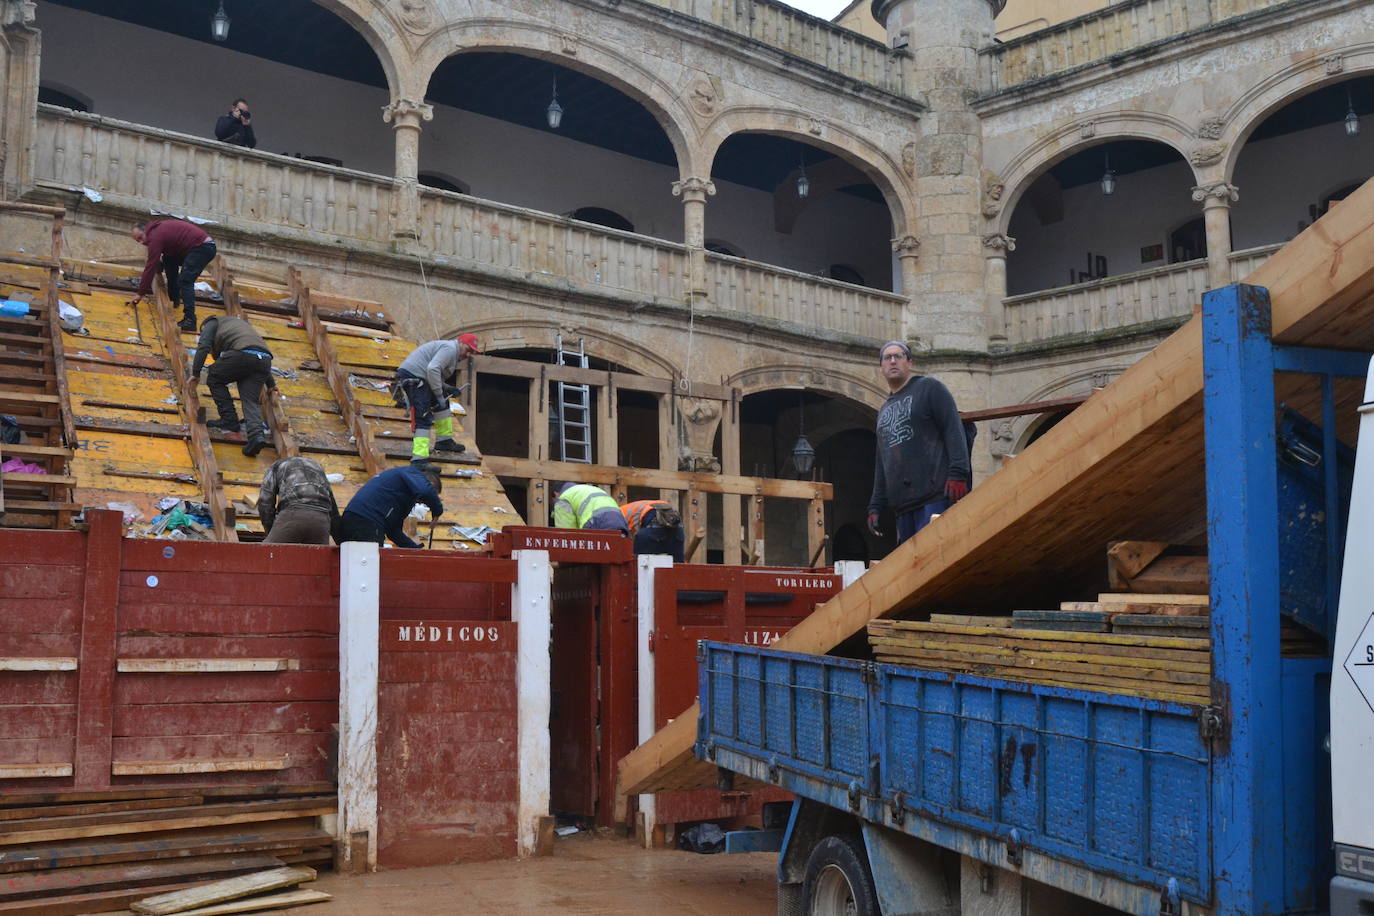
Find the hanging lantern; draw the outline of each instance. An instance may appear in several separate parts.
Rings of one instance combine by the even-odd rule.
[[[230,19],[225,12],[222,0],[221,1],[218,8],[211,21],[211,31],[213,39],[218,42],[225,42],[228,38],[230,26]]]

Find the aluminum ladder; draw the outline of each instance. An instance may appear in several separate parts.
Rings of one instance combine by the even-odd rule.
[[[561,382],[555,382],[556,390],[557,421],[559,461],[592,464],[590,385]],[[582,337],[577,339],[576,349],[566,347],[560,333],[556,339],[558,365],[585,368],[589,367]]]

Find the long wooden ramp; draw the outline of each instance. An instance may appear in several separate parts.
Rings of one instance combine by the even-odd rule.
[[[1107,541],[1128,538],[1179,542],[1197,539],[1205,532],[1202,322],[1196,316],[931,525],[773,644],[777,649],[807,653],[827,653],[862,635],[869,619],[898,616],[921,617],[931,612],[1000,613],[1041,600],[1060,601],[1098,578]],[[1369,182],[1276,254],[1244,281],[1268,289],[1272,306],[1272,337],[1281,344],[1374,350],[1374,182]],[[715,786],[715,768],[693,758],[697,711],[695,705],[620,762],[620,788],[626,794]],[[1276,379],[1279,399],[1300,410],[1305,408],[1297,381]],[[1358,389],[1337,387],[1343,405],[1358,404]]]

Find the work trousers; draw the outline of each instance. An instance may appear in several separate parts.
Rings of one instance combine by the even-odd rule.
[[[657,525],[646,524],[635,534],[633,550],[636,555],[668,555],[677,563],[684,563],[685,535],[682,527],[667,528]]]
[[[287,507],[276,514],[271,530],[265,539],[264,543],[287,544],[307,544],[326,545],[330,544],[331,526],[330,513],[316,508],[306,507]]]
[[[386,537],[385,531],[375,523],[355,513],[345,511],[342,515],[337,539],[339,544],[347,542],[371,542],[381,545],[385,543]]]
[[[244,431],[247,439],[267,439],[260,406],[260,396],[264,387],[272,384],[271,357],[255,355],[255,351],[224,350],[207,371],[207,383],[221,419],[236,423],[237,417],[233,400],[228,389],[229,382],[237,383],[244,419]]]
[[[917,508],[910,511],[896,514],[897,544],[902,544],[920,530],[930,523],[932,516],[941,514],[947,510],[951,504],[945,497]]]
[[[162,260],[168,292],[174,309],[181,303],[184,319],[195,320],[195,285],[199,276],[207,264],[215,257],[217,250],[214,241],[208,240],[180,257],[172,257],[164,255]]]

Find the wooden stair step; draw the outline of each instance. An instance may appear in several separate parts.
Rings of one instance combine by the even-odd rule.
[[[48,456],[69,457],[73,456],[73,449],[59,446],[47,446],[27,444],[0,444],[0,456],[11,457],[15,456],[22,457],[44,457]]]
[[[74,477],[57,475],[20,472],[0,472],[0,480],[7,484],[36,484],[42,486],[75,486],[78,480]]]

